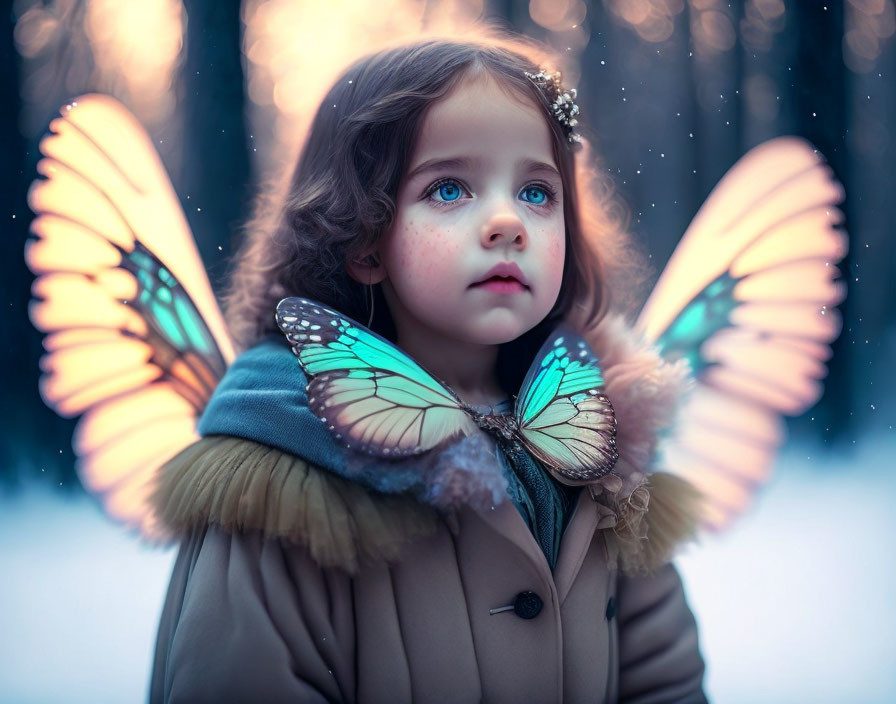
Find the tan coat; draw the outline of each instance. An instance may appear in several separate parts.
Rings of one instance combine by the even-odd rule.
[[[650,577],[625,577],[612,566],[618,549],[608,530],[596,530],[600,514],[587,489],[582,492],[564,535],[554,574],[517,509],[508,501],[484,513],[465,508],[445,519],[412,502],[376,497],[357,486],[283,453],[247,441],[209,437],[168,465],[158,500],[169,507],[165,519],[186,535],[175,565],[160,625],[151,690],[151,702],[700,702],[704,665],[699,652],[697,630],[675,568],[667,562]],[[672,477],[654,474],[653,507],[661,513],[664,499],[681,504],[688,495]],[[489,610],[512,604],[520,592],[534,592],[543,606],[534,618],[524,619],[509,609],[491,615]],[[289,539],[288,523],[299,517],[295,530],[327,534],[303,546]],[[251,477],[261,475],[277,495],[250,487]],[[196,497],[186,505],[171,498],[186,495]],[[336,546],[342,535],[352,535],[354,542]],[[320,562],[340,562],[345,567],[321,567]]]
[[[463,504],[442,511],[410,497],[377,493],[288,453],[245,439],[211,435],[186,448],[160,470],[151,502],[158,521],[181,543],[160,625],[150,694],[151,702],[492,702],[704,702],[697,628],[670,557],[677,546],[694,535],[700,494],[688,483],[664,473],[647,471],[659,430],[669,425],[688,383],[686,363],[667,364],[618,317],[606,317],[588,338],[599,357],[618,422],[617,445],[620,456],[613,473],[581,492],[562,539],[554,573],[515,505],[509,500],[480,511]]]

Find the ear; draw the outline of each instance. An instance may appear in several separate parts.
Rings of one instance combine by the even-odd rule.
[[[359,257],[346,259],[346,268],[351,277],[363,285],[379,283],[386,278],[386,269],[375,250],[370,250]]]

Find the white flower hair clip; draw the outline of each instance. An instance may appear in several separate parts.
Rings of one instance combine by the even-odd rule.
[[[579,108],[575,101],[577,94],[576,88],[566,89],[562,86],[560,72],[550,73],[541,69],[537,74],[524,72],[526,77],[533,81],[536,85],[551,102],[551,109],[554,116],[560,123],[570,143],[575,146],[583,140],[574,130],[578,123],[575,116],[579,114]]]

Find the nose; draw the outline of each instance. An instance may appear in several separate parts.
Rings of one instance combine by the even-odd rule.
[[[481,242],[484,247],[490,248],[504,244],[511,243],[519,249],[524,249],[528,241],[528,234],[524,224],[517,214],[510,212],[504,211],[495,214],[484,223],[481,233]]]

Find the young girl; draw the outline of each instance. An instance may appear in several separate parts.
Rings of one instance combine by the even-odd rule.
[[[226,303],[231,332],[243,352],[226,372],[200,422],[201,438],[161,468],[153,500],[160,519],[182,539],[159,629],[151,691],[152,702],[491,702],[704,701],[696,623],[669,556],[693,532],[696,492],[680,479],[648,471],[658,430],[670,419],[686,381],[682,367],[667,365],[610,311],[611,285],[626,285],[623,238],[587,179],[590,156],[577,124],[575,95],[542,69],[550,66],[536,47],[521,41],[427,40],[361,58],[343,73],[322,102],[282,201],[256,224],[238,261]],[[274,315],[281,298],[296,297],[355,320],[395,345],[456,394],[468,413],[507,413],[540,349],[562,323],[580,334],[599,362],[615,421],[612,469],[573,482],[521,450],[509,461],[484,431],[403,459],[386,460],[346,445],[315,413],[307,365],[299,365]]]

